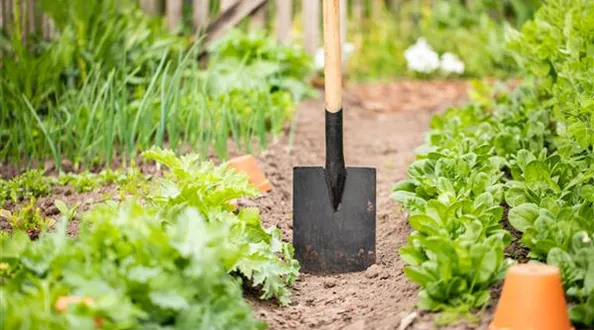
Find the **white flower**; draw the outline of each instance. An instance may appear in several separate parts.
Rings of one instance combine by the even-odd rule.
[[[404,53],[409,69],[417,72],[430,73],[434,71],[439,68],[440,63],[438,54],[434,51],[424,38],[419,38],[416,43],[408,48]]]
[[[584,235],[583,239],[582,237],[582,242],[586,244],[586,243],[590,243],[591,241],[590,237],[588,235]]]
[[[325,56],[324,52],[324,48],[318,48],[315,55],[315,65],[318,70],[320,70],[324,68]],[[344,43],[342,49],[342,60],[343,62],[347,60],[351,54],[355,51],[355,46],[351,43]]]
[[[465,69],[464,63],[455,55],[447,52],[442,55],[441,62],[441,70],[446,73],[453,73],[460,74],[464,73],[464,67]]]
[[[324,61],[325,57],[324,50],[323,48],[318,48],[315,54],[315,65],[318,70],[320,70],[324,68]]]
[[[345,60],[346,59],[355,51],[355,47],[354,44],[350,43],[344,43],[343,48],[343,52]]]

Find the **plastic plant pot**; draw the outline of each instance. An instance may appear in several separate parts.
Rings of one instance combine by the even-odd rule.
[[[238,172],[243,173],[247,175],[250,183],[254,185],[257,188],[263,193],[269,192],[272,188],[270,182],[266,178],[264,173],[259,167],[256,159],[251,155],[243,155],[245,156],[236,157],[228,161],[228,166],[234,169]]]

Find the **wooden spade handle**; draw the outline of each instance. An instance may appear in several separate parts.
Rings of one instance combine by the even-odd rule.
[[[340,26],[340,10],[339,6],[340,0],[323,0],[323,15],[325,66],[325,94],[326,110],[333,113],[340,111],[342,107],[342,70],[341,49]]]

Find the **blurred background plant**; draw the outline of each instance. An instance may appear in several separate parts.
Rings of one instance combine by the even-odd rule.
[[[354,78],[358,80],[384,80],[411,77],[419,78],[460,76],[465,77],[480,77],[484,76],[503,77],[512,75],[517,69],[517,65],[506,48],[506,35],[510,29],[520,27],[528,19],[532,17],[543,1],[539,0],[522,1],[518,0],[475,0],[471,1],[457,0],[443,0],[429,1],[412,0],[408,1],[388,1],[386,6],[380,6],[381,13],[349,27],[355,41],[356,49],[349,67]],[[417,42],[418,38],[424,38],[429,45],[439,54],[449,53],[459,58],[464,65],[464,73],[453,75],[436,70],[431,74],[421,74],[407,67],[407,60],[404,55],[407,49]]]
[[[227,157],[228,139],[232,137],[239,151],[251,151],[256,138],[258,147],[266,147],[268,133],[279,134],[293,115],[295,102],[311,94],[312,90],[302,78],[311,72],[312,60],[302,49],[291,45],[281,45],[263,33],[249,34],[236,29],[209,49],[211,59],[205,69],[197,60],[201,45],[183,34],[171,34],[165,27],[162,19],[147,16],[134,0],[74,0],[42,0],[39,5],[55,23],[59,35],[50,41],[32,34],[24,41],[17,25],[2,34],[3,60],[0,71],[0,158],[4,162],[15,162],[19,168],[37,167],[50,157],[59,167],[64,159],[73,161],[75,168],[127,163],[135,159],[138,152],[154,145],[198,150],[204,155],[214,152],[223,159]]]
[[[226,140],[231,137],[239,151],[249,152],[256,147],[265,148],[270,133],[278,135],[293,115],[295,102],[314,94],[308,80],[314,71],[313,57],[318,49],[317,70],[321,65],[320,43],[300,47],[307,25],[299,20],[291,25],[293,42],[278,42],[271,32],[279,23],[269,15],[280,5],[274,1],[268,1],[258,28],[248,27],[249,19],[244,19],[229,32],[204,49],[201,45],[203,35],[194,31],[191,1],[183,1],[182,16],[178,25],[173,29],[163,16],[149,16],[141,9],[138,0],[35,0],[43,13],[55,23],[56,35],[49,39],[34,33],[24,36],[20,19],[30,14],[21,11],[21,0],[14,0],[14,22],[0,32],[0,116],[0,158],[3,163],[16,163],[19,168],[38,167],[50,157],[59,167],[64,159],[72,161],[76,168],[130,163],[139,151],[152,145],[198,150],[204,155],[215,153],[224,160],[228,153]],[[350,18],[345,46],[346,73],[356,80],[390,80],[404,78],[428,78],[507,77],[517,72],[518,64],[505,48],[507,35],[533,15],[542,0],[475,0],[471,1],[451,0],[422,1],[418,0],[348,0]],[[210,1],[208,12],[218,16],[223,1]],[[293,1],[293,11],[307,14],[300,1]],[[207,62],[195,60],[203,50],[210,54]],[[419,56],[434,62],[429,71]]]

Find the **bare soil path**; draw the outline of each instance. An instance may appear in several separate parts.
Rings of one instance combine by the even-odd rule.
[[[347,91],[344,108],[345,114],[345,154],[347,166],[369,166],[377,168],[377,263],[364,272],[329,276],[303,275],[294,287],[293,303],[289,307],[280,308],[273,303],[249,299],[257,317],[267,322],[270,329],[344,329],[397,329],[403,312],[412,311],[416,298],[416,287],[406,279],[402,271],[403,265],[397,253],[398,247],[405,244],[409,229],[404,215],[389,198],[392,186],[397,181],[405,178],[407,167],[413,159],[415,148],[423,143],[424,133],[428,127],[432,114],[461,101],[465,93],[465,84],[458,82],[405,82],[386,85],[355,87]],[[292,167],[298,165],[323,165],[325,152],[324,139],[323,100],[315,100],[302,103],[299,107],[293,147],[290,153],[286,138],[281,139],[260,156],[261,165],[273,185],[273,191],[254,202],[260,207],[265,225],[275,225],[281,228],[286,239],[290,242],[292,235]]]

